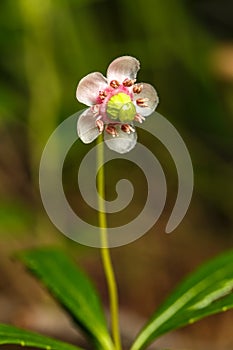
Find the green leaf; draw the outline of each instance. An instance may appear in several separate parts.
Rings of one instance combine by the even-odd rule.
[[[0,324],[0,345],[6,344],[10,345],[11,344],[18,344],[16,345],[35,347],[40,349],[51,350],[82,350],[82,349],[64,342],[58,341],[48,337],[40,335],[30,331],[28,331],[4,324]]]
[[[68,311],[78,324],[92,339],[98,348],[108,350],[113,349],[113,345],[107,327],[106,321],[100,300],[96,290],[89,279],[69,258],[66,254],[56,249],[44,248],[20,253],[20,258],[31,271],[41,279],[41,280],[48,289]]]
[[[233,308],[233,296],[232,292],[233,286],[233,250],[208,262],[199,268],[196,272],[191,275],[179,286],[153,315],[138,335],[133,344],[130,350],[137,350],[145,348],[147,345],[163,334],[178,328],[195,322],[207,316],[221,312]]]

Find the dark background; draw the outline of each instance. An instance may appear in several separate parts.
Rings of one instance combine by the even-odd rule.
[[[168,196],[165,210],[159,221],[147,234],[132,244],[111,250],[119,284],[122,330],[125,336],[132,337],[142,323],[180,280],[200,263],[233,246],[233,222],[232,209],[233,187],[232,147],[233,107],[233,3],[229,0],[168,0],[119,0],[115,1],[91,0],[2,0],[0,4],[0,70],[1,74],[0,97],[0,312],[0,321],[30,328],[75,342],[77,337],[64,315],[34,279],[27,274],[19,263],[11,260],[12,254],[22,249],[45,245],[58,245],[67,250],[92,276],[107,306],[107,294],[98,249],[84,247],[70,241],[57,231],[50,222],[41,203],[38,186],[38,170],[41,153],[50,134],[61,121],[84,107],[75,100],[75,92],[78,81],[91,71],[100,71],[105,74],[108,64],[115,58],[122,55],[131,55],[140,59],[141,65],[138,81],[149,82],[157,88],[160,98],[160,103],[157,110],[175,126],[182,136],[190,152],[194,167],[195,187],[192,202],[185,219],[172,235],[165,235],[164,229],[173,206],[177,189],[177,179],[175,167],[167,151],[159,142],[139,133],[142,142],[149,143],[162,165],[168,181]],[[175,349],[233,350],[232,317],[232,311],[222,315],[214,316],[161,339],[160,346]],[[106,185],[108,199],[114,198],[115,182],[128,174],[135,187],[135,198],[126,216],[112,215],[109,219],[110,225],[115,225],[138,213],[145,200],[145,180],[142,173],[135,167],[120,161],[106,169],[108,175]],[[84,155],[93,145],[87,146],[78,141],[70,152],[64,168],[64,185],[68,198],[77,211],[95,222],[97,214],[89,210],[76,193],[77,158]]]

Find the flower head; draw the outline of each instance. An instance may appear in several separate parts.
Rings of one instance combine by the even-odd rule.
[[[109,148],[120,153],[126,153],[136,146],[137,136],[134,126],[135,121],[141,123],[154,111],[158,104],[158,96],[155,89],[150,84],[144,83],[136,83],[136,77],[137,73],[140,68],[140,63],[136,58],[128,56],[123,56],[116,59],[108,66],[106,79],[100,72],[91,73],[81,79],[77,87],[76,96],[79,102],[86,104],[89,108],[82,113],[78,119],[77,128],[78,134],[81,140],[85,143],[89,143],[96,139],[100,133],[104,132],[104,139]]]

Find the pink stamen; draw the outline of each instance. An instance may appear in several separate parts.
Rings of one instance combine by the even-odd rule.
[[[142,91],[143,87],[143,85],[141,84],[139,85],[135,85],[133,88],[133,92],[138,94]]]
[[[104,129],[104,124],[102,120],[98,119],[96,121],[96,126],[98,129],[101,134]]]
[[[130,132],[135,132],[135,130],[131,125],[127,124],[123,124],[122,123],[121,128],[122,131],[127,133],[128,134],[132,133]]]
[[[91,111],[94,115],[95,117],[98,113],[99,115],[99,105],[95,105],[91,106]]]
[[[149,100],[148,98],[140,98],[136,100],[137,105],[140,107],[148,107],[148,104],[146,102],[150,101]]]
[[[145,117],[144,117],[140,114],[139,113],[135,115],[134,120],[140,123],[143,123],[141,122],[145,121]]]
[[[127,78],[123,81],[123,85],[126,87],[130,87],[134,84],[136,80],[132,80],[128,78]]]
[[[104,100],[107,95],[106,91],[99,91],[99,98],[102,100]]]
[[[120,85],[120,84],[117,80],[113,80],[110,82],[110,86],[115,89],[116,87],[117,89]]]
[[[110,124],[108,124],[105,128],[106,132],[114,137],[118,136],[115,126],[114,126]]]

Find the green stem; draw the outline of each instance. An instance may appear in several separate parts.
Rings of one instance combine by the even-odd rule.
[[[118,299],[117,286],[111,259],[110,252],[108,246],[107,225],[107,221],[104,201],[105,195],[105,188],[104,165],[104,146],[102,134],[97,140],[97,165],[102,164],[99,170],[97,177],[97,183],[99,194],[99,198],[98,202],[99,210],[98,214],[99,218],[99,223],[101,238],[102,247],[101,250],[101,255],[103,266],[108,288],[110,302],[110,306],[111,322],[113,339],[114,341],[116,350],[121,350],[121,343],[119,327],[119,314]]]

